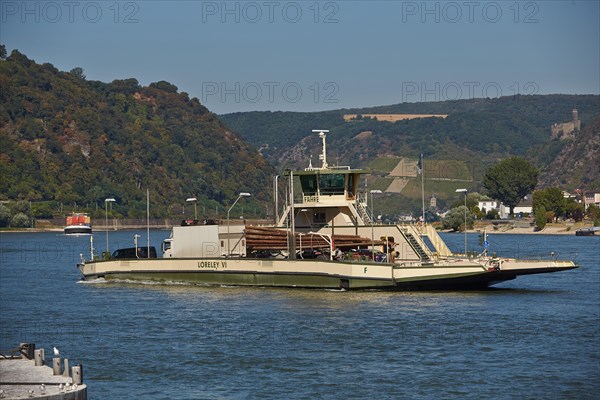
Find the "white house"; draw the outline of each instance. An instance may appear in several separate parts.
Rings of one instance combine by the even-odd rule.
[[[505,219],[510,217],[510,208],[504,205],[498,200],[483,200],[478,202],[478,207],[481,211],[485,211],[486,213],[492,209],[497,209],[500,219]],[[532,195],[528,193],[514,209],[514,215],[525,214],[532,214]]]
[[[508,217],[509,210],[505,208],[501,202],[497,200],[491,200],[483,200],[478,202],[478,207],[482,212],[486,213],[493,209],[494,209],[498,212],[499,218],[503,219]]]
[[[482,212],[486,212],[486,213],[492,209],[497,209],[499,208],[500,202],[496,200],[484,200],[478,202],[478,207]]]
[[[600,193],[590,192],[586,192],[583,196],[584,203],[586,210],[589,205],[594,204],[597,206],[595,207],[600,207]]]
[[[528,193],[514,209],[514,214],[517,215],[522,213],[523,214],[530,214],[533,212],[532,207],[532,195]]]

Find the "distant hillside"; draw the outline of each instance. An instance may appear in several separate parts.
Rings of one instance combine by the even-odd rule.
[[[541,171],[541,186],[548,187],[554,186],[563,187],[571,189],[576,188],[586,189],[592,191],[600,191],[600,118],[598,118],[591,124],[589,124],[580,131],[574,138],[566,140],[560,151],[553,158],[549,165]]]
[[[145,191],[150,188],[153,216],[180,216],[189,196],[197,197],[200,216],[223,216],[240,191],[250,191],[254,197],[243,201],[247,216],[263,216],[271,188],[270,178],[275,170],[268,161],[281,170],[287,167],[306,167],[310,159],[317,166],[322,142],[310,131],[315,128],[328,129],[328,163],[371,168],[368,186],[386,191],[387,195],[378,200],[382,210],[406,211],[420,207],[420,186],[415,171],[418,155],[424,153],[425,187],[428,198],[434,192],[441,208],[457,199],[454,190],[459,186],[481,191],[480,178],[487,165],[510,155],[523,155],[541,167],[541,185],[559,184],[567,190],[597,188],[598,126],[594,118],[600,114],[600,96],[574,96],[568,95],[524,96],[425,103],[406,103],[388,106],[309,113],[277,112],[255,112],[227,114],[218,117],[170,83],[162,81],[143,87],[134,78],[107,83],[86,80],[81,69],[63,73],[48,63],[41,65],[15,50],[0,62],[0,200],[50,201],[54,211],[61,202],[66,212],[76,207],[101,214],[106,196],[117,198],[116,212],[132,217],[145,215]],[[572,108],[578,108],[583,130],[573,138],[561,140],[551,138],[551,124],[570,121]],[[390,122],[361,117],[366,114],[448,114],[446,118],[407,119]],[[358,114],[357,120],[344,121],[344,114]]]
[[[87,205],[89,209],[103,208],[105,197],[116,197],[118,209],[133,216],[145,215],[146,188],[150,189],[153,214],[163,216],[181,212],[187,197],[198,197],[198,207],[215,211],[220,204],[221,216],[225,206],[230,205],[241,190],[251,192],[254,196],[244,206],[265,212],[259,201],[269,199],[271,167],[256,151],[236,134],[227,128],[195,98],[190,99],[186,93],[179,93],[175,86],[163,81],[143,87],[134,79],[116,80],[111,83],[85,80],[78,68],[69,73],[60,71],[50,64],[39,65],[16,50],[4,60],[0,60],[0,200],[26,200],[33,201],[52,200],[63,203],[68,210],[76,203],[81,207]]]
[[[406,103],[386,106],[307,113],[283,112],[249,112],[220,115],[220,119],[258,148],[262,154],[279,168],[307,166],[311,157],[313,164],[317,166],[321,143],[317,136],[311,133],[312,129],[329,129],[328,142],[328,159],[330,164],[348,165],[371,168],[374,174],[369,179],[369,187],[388,191],[388,195],[380,201],[388,207],[388,211],[401,208],[405,211],[420,209],[421,190],[415,176],[393,176],[391,170],[403,165],[415,167],[419,154],[423,153],[425,158],[425,188],[428,198],[435,192],[440,208],[456,200],[455,188],[467,187],[471,190],[482,190],[481,178],[487,166],[509,156],[518,155],[527,158],[541,169],[542,184],[564,182],[564,189],[583,188],[597,179],[592,169],[583,168],[568,170],[554,158],[575,145],[568,140],[551,139],[552,124],[571,121],[573,107],[578,109],[583,131],[596,140],[600,134],[593,121],[600,113],[600,96],[588,95],[537,95],[420,103]],[[448,114],[446,118],[407,119],[391,122],[362,117],[367,114],[384,114],[387,119],[400,119],[389,114]],[[357,119],[345,122],[344,115],[357,114]],[[551,178],[570,174],[575,176],[558,180]],[[576,147],[586,153],[592,150]],[[383,170],[379,166],[389,164],[388,168]],[[452,166],[460,166],[460,172]]]
[[[262,154],[279,165],[284,165],[297,158],[299,148],[291,154],[285,151],[296,146],[307,147],[305,153],[317,154],[310,143],[318,145],[319,141],[310,139],[311,129],[330,129],[329,143],[341,163],[360,159],[365,166],[374,158],[387,155],[416,157],[423,152],[426,157],[441,158],[456,157],[460,159],[471,158],[474,154],[483,159],[494,159],[511,155],[526,155],[542,165],[547,163],[539,153],[539,159],[531,157],[533,148],[540,148],[550,140],[551,124],[570,120],[572,108],[577,108],[583,125],[590,124],[600,112],[600,96],[586,95],[546,95],[542,96],[513,96],[496,99],[476,99],[438,102],[408,103],[387,106],[308,113],[282,112],[249,112],[220,115],[220,119],[254,145],[262,150]],[[365,118],[347,122],[342,118],[346,114],[448,114],[447,118],[432,118],[405,120],[394,122],[381,121]],[[355,142],[356,136],[364,140]],[[464,150],[457,153],[456,148]]]

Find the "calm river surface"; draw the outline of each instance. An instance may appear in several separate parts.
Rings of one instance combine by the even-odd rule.
[[[489,236],[491,250],[506,256],[546,256],[553,250],[560,258],[577,259],[581,266],[578,270],[542,275],[521,277],[490,290],[470,292],[349,292],[314,290],[254,288],[117,283],[81,283],[75,266],[80,253],[89,254],[89,237],[67,237],[54,233],[0,233],[0,349],[14,348],[20,342],[33,342],[45,349],[49,364],[51,346],[57,346],[72,365],[82,363],[90,399],[287,399],[365,399],[369,398],[410,399],[515,399],[597,399],[600,388],[600,237],[499,235]],[[145,232],[110,232],[110,248],[132,247],[134,233],[142,235],[140,242],[146,244]],[[464,237],[459,234],[445,234],[444,238],[454,251],[463,251]],[[151,230],[151,244],[157,246],[170,232]],[[94,234],[95,246],[102,251],[106,245],[104,233]],[[476,246],[477,235],[469,235],[470,246]]]

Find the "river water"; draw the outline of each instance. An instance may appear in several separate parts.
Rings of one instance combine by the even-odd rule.
[[[207,287],[178,284],[165,285],[122,282],[81,283],[75,265],[81,253],[89,254],[89,237],[67,237],[53,233],[0,233],[0,349],[9,349],[24,341],[46,348],[47,363],[51,363],[50,349],[55,345],[72,364],[82,364],[90,399],[287,399],[441,398],[445,399],[520,398],[551,399],[597,399],[600,388],[600,237],[501,235],[489,236],[490,250],[506,256],[547,256],[552,250],[559,258],[576,259],[582,267],[573,271],[521,277],[485,291],[355,292],[294,289]],[[133,247],[133,234],[141,234],[140,243],[146,244],[145,232],[110,232],[110,248]],[[444,238],[455,252],[464,250],[464,237],[459,234],[444,234]],[[151,244],[159,247],[168,231],[151,231]],[[104,233],[94,235],[96,248],[103,250],[107,243]],[[477,235],[469,235],[469,248],[476,248]]]

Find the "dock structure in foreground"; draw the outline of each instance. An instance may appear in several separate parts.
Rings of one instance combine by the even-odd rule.
[[[23,343],[17,348],[9,351],[12,355],[0,354],[0,399],[34,399],[57,400],[87,400],[87,387],[83,382],[83,372],[81,364],[69,368],[68,359],[62,359],[59,355],[52,358],[52,368],[45,365],[44,354],[44,349],[35,350],[35,344]]]

